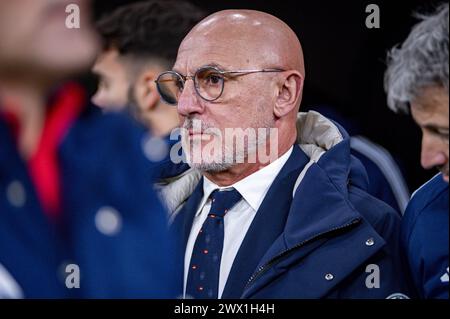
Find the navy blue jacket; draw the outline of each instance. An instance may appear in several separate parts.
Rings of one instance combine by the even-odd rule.
[[[410,194],[399,164],[398,159],[393,157],[386,149],[370,140],[366,137],[362,135],[362,130],[359,124],[349,117],[339,113],[337,108],[327,105],[312,106],[312,108],[328,118],[338,122],[347,131],[350,136],[350,140],[351,154],[355,156],[363,164],[369,179],[368,193],[388,204],[402,215],[409,200]]]
[[[321,156],[318,162],[312,163],[293,195],[295,185],[300,173],[309,161],[308,156],[296,145],[290,157],[272,184],[255,217],[236,256],[221,298],[397,298],[409,294],[408,279],[404,275],[403,266],[399,257],[400,221],[398,214],[391,207],[367,193],[367,176],[361,163],[350,155],[349,136],[341,129],[344,139]],[[192,222],[203,193],[201,181],[184,206],[177,214],[172,225],[173,230],[182,235],[181,249],[184,253]]]
[[[144,155],[141,143],[144,131],[135,127],[128,118],[122,115],[102,115],[99,109],[89,105],[66,136],[59,150],[63,196],[63,217],[56,225],[47,220],[40,206],[25,165],[18,153],[6,125],[0,121],[0,265],[17,281],[25,298],[53,298],[70,297],[115,298],[119,297],[162,298],[174,296],[173,274],[173,246],[168,238],[166,214],[152,189],[152,180],[157,168]],[[67,289],[65,284],[67,263],[79,265],[81,277],[80,288]]]
[[[442,179],[442,174],[438,174],[418,190],[413,196],[405,212],[402,222],[402,247],[406,256],[414,282],[419,294],[423,298],[449,298],[449,188],[447,183]]]

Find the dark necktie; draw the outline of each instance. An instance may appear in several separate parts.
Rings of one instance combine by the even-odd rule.
[[[242,197],[240,193],[232,187],[230,190],[215,190],[210,196],[212,203],[208,216],[198,234],[192,253],[189,270],[186,288],[186,296],[198,299],[218,299],[218,289],[221,259],[223,247],[224,235],[224,216]]]

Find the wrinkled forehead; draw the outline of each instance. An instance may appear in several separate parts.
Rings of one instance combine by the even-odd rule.
[[[411,107],[418,111],[433,113],[435,112],[448,114],[449,93],[446,89],[440,86],[432,86],[421,89],[421,94],[414,99],[411,104]]]
[[[174,69],[181,72],[192,72],[201,67],[207,65],[217,65],[229,69],[268,67],[279,67],[278,63],[279,57],[274,48],[270,46],[270,34],[264,31],[266,27],[245,23],[221,23],[213,24],[214,20],[208,20],[205,24],[201,24],[192,30],[180,45],[177,58]]]
[[[192,73],[199,68],[205,66],[215,66],[221,69],[228,70],[244,68],[250,65],[255,58],[246,47],[248,47],[244,42],[238,41],[214,41],[210,39],[205,39],[202,41],[191,41],[180,48],[174,68],[178,71]]]
[[[443,127],[448,127],[449,119],[449,95],[445,88],[438,87],[430,87],[422,90],[422,95],[415,99],[411,103],[411,113],[414,119],[419,125],[434,124]]]

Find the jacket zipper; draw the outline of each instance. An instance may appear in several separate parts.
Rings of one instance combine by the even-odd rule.
[[[360,222],[361,220],[359,217],[346,224],[320,233],[299,243],[291,248],[284,251],[270,260],[269,262],[258,268],[258,269],[250,278],[245,286],[244,291],[259,277],[268,269],[273,265],[281,260],[281,259],[295,250],[298,249],[308,243],[325,234],[346,228],[354,225]]]

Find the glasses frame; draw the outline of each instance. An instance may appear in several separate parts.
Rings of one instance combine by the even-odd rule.
[[[194,83],[194,87],[197,95],[204,100],[209,102],[213,102],[217,100],[222,96],[224,89],[225,85],[225,81],[223,82],[220,94],[216,98],[210,99],[205,98],[200,94],[198,85],[196,80],[198,73],[207,70],[213,70],[219,74],[223,76],[230,75],[235,75],[240,76],[257,73],[263,73],[284,72],[284,69],[276,68],[253,69],[247,70],[239,70],[227,71],[221,70],[216,67],[210,66],[205,66],[197,69],[194,75],[184,75],[178,72],[174,71],[166,71],[160,74],[155,81],[157,88],[158,92],[161,97],[167,104],[172,105],[178,105],[178,103],[170,103],[164,99],[160,89],[159,85],[162,81],[160,80],[162,76],[169,74],[175,75],[180,78],[183,82],[183,91],[184,89],[185,83],[188,79],[192,79]]]

